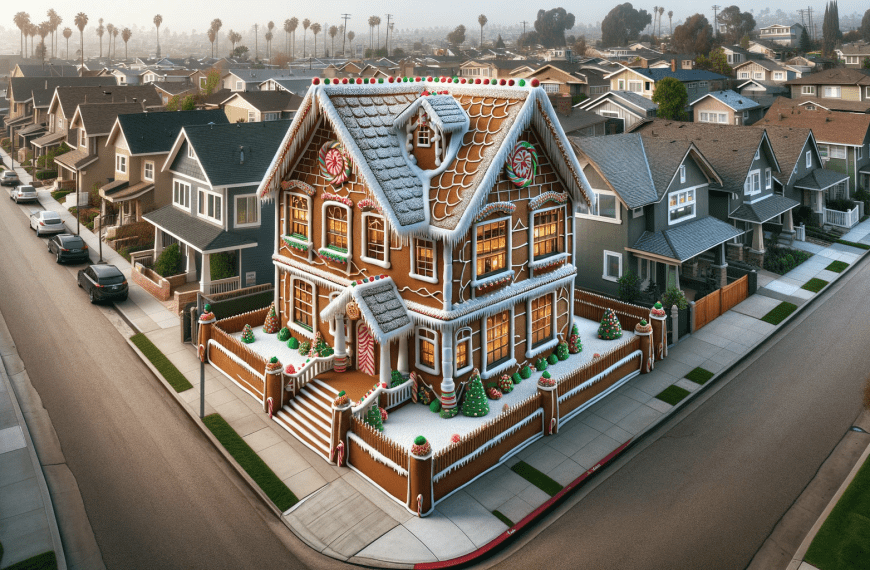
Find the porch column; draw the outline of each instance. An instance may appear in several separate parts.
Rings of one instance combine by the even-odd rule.
[[[195,275],[196,271],[195,264],[195,257],[196,253],[194,249],[188,245],[185,245],[187,263],[186,264],[186,282],[190,282],[195,281]]]
[[[345,315],[338,312],[335,316],[335,355],[333,369],[338,372],[343,372],[346,370],[347,362],[345,328]]]
[[[162,253],[163,249],[163,233],[161,229],[155,226],[155,232],[154,253],[155,263],[157,258]]]
[[[784,213],[783,226],[783,232],[789,234],[794,234],[793,215],[793,211],[794,210],[790,209]]]
[[[453,351],[452,346],[446,345],[442,349],[442,373],[443,375],[441,385],[441,397],[442,408],[450,409],[456,407],[455,388],[455,384],[453,378]]]
[[[721,288],[727,285],[727,269],[728,265],[726,259],[725,248],[725,244],[723,243],[715,247],[714,251],[715,257],[715,262],[713,266],[714,274],[718,288]]]
[[[390,385],[391,377],[390,346],[390,342],[386,340],[380,343],[379,381],[379,382],[388,386]]]
[[[211,282],[210,267],[210,254],[202,253],[202,264],[200,284],[200,290],[203,295],[209,295],[210,293]]]
[[[399,349],[397,365],[397,370],[403,374],[410,374],[410,369],[408,359],[408,343],[407,336],[401,336],[399,340]]]
[[[763,253],[765,251],[764,247],[763,238],[763,229],[761,223],[754,223],[753,226],[752,249],[759,253]]]

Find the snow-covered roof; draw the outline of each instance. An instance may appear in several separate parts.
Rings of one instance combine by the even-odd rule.
[[[385,276],[368,277],[364,282],[354,282],[343,290],[320,314],[322,320],[326,321],[332,319],[337,313],[344,313],[347,305],[351,300],[356,301],[361,311],[363,318],[370,328],[376,341],[380,343],[387,342],[410,333],[412,329],[412,323],[406,306],[392,278]]]
[[[396,127],[404,126],[422,105],[433,124],[443,131],[451,133],[461,131],[463,132],[468,129],[469,119],[465,111],[451,95],[431,95],[424,97],[420,97],[395,118]]]

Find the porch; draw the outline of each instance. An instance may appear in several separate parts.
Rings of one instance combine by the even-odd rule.
[[[103,228],[116,227],[141,221],[144,207],[143,201],[147,196],[149,205],[151,203],[150,196],[154,189],[154,184],[146,181],[131,185],[125,180],[117,180],[109,183],[100,188],[99,193],[104,200],[101,206],[101,214],[95,222],[95,227],[99,224]],[[117,205],[117,214],[113,209]]]
[[[804,204],[810,207],[820,225],[849,229],[855,226],[860,220],[859,209],[858,205],[853,203],[850,208],[850,179],[847,174],[819,168],[795,183],[795,188],[802,191]]]

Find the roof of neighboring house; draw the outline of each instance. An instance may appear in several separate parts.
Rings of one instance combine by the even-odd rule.
[[[817,73],[808,74],[801,77],[787,81],[785,85],[870,85],[870,72],[863,70],[852,68],[840,68],[838,67],[821,71]]]
[[[30,142],[35,146],[41,148],[61,143],[66,138],[66,131],[57,131],[55,132],[46,134]]]
[[[580,109],[589,109],[598,105],[598,103],[605,99],[609,99],[618,98],[627,103],[644,112],[644,114],[658,109],[658,104],[636,93],[629,91],[614,90],[606,93],[594,99],[587,100],[577,105]]]
[[[737,89],[742,89],[751,83],[764,88],[765,92],[769,94],[789,94],[791,89],[780,82],[777,82],[765,80],[750,79],[737,86]]]
[[[799,161],[804,160],[803,150],[813,131],[807,128],[773,125],[760,125],[756,122],[753,127],[765,129],[781,168],[777,175],[778,180],[783,184],[787,184]]]
[[[101,196],[113,203],[117,202],[121,202],[135,198],[154,189],[154,183],[149,181],[141,181],[131,186],[127,180],[116,180],[100,188],[99,193]]]
[[[57,88],[52,102],[52,106],[59,104],[64,115],[68,119],[72,118],[78,105],[84,103],[125,102],[132,102],[135,98],[137,102],[155,105],[162,104],[153,86],[149,85],[136,85],[134,86],[62,86]]]
[[[119,114],[128,114],[142,111],[141,103],[88,103],[79,105],[74,118],[78,116],[84,128],[87,132],[89,136],[108,135],[111,131],[116,119]]]
[[[799,180],[795,183],[795,188],[823,191],[849,179],[849,175],[834,171],[821,168],[817,168],[804,177]]]
[[[735,111],[746,111],[755,109],[760,107],[759,103],[746,96],[737,93],[731,90],[717,91],[710,92],[690,103],[691,107],[695,105],[699,102],[708,97],[714,98],[729,107]]]
[[[718,80],[726,79],[726,77],[720,74],[705,70],[697,69],[686,70],[681,68],[673,71],[669,68],[656,68],[654,69],[648,69],[636,70],[657,82],[667,77],[672,77],[682,82]]]
[[[159,90],[164,92],[169,95],[174,96],[198,91],[197,87],[191,83],[186,81],[156,81],[148,84]]]
[[[311,78],[279,78],[271,78],[271,80],[281,87],[297,95],[304,96],[311,84]]]
[[[725,46],[721,46],[723,50],[732,52],[733,53],[741,54],[751,59],[752,57],[757,55],[748,50],[741,47],[737,45],[729,45]]]
[[[173,236],[203,253],[256,246],[258,241],[247,236],[225,231],[220,227],[185,212],[170,204],[157,210],[144,214],[143,218]]]
[[[62,64],[58,65],[54,64],[49,65],[33,64],[22,64],[20,63],[15,66],[21,71],[23,77],[49,77],[56,76],[75,77],[79,75],[77,67],[73,65],[68,65]]]
[[[732,67],[736,70],[742,67],[752,64],[760,66],[769,71],[783,71],[785,70],[780,64],[769,59],[764,58],[760,59],[748,60]]]
[[[574,107],[571,111],[569,115],[562,114],[557,111],[556,115],[562,128],[566,134],[598,124],[606,123],[607,118],[599,114]]]
[[[118,129],[122,131],[131,155],[164,153],[169,152],[183,127],[194,125],[205,125],[212,123],[221,125],[229,123],[224,110],[214,110],[163,112],[155,112],[128,114],[118,114],[117,123],[113,130]]]
[[[302,98],[287,91],[279,91],[263,91],[231,92],[221,104],[227,104],[233,99],[237,98],[243,100],[261,112],[271,112],[296,111],[303,100]]]
[[[284,137],[287,133],[291,122],[287,120],[265,122],[186,126],[182,130],[167,160],[169,165],[178,151],[183,136],[192,145],[199,163],[212,187],[241,184],[257,184],[262,180]]]
[[[280,78],[291,79],[295,77],[293,72],[288,70],[268,69],[243,69],[234,68],[226,70],[226,74],[231,74],[248,83],[255,82],[259,83],[274,78]]]
[[[394,282],[391,277],[381,277],[371,281],[347,287],[321,311],[320,318],[329,320],[352,300],[356,301],[362,313],[363,318],[370,328],[377,342],[383,343],[408,334],[412,331],[413,327],[407,308]]]
[[[870,113],[870,100],[858,101],[851,101],[842,99],[826,98],[808,97],[807,96],[791,99],[796,104],[806,108],[813,106],[826,110],[853,113]]]
[[[852,43],[844,44],[836,51],[839,51],[845,55],[861,55],[870,56],[870,43],[863,42],[865,43]]]
[[[104,86],[113,88],[118,85],[115,77],[82,77],[74,76],[72,77],[27,77],[9,78],[9,98],[19,102],[23,102],[33,97],[35,106],[40,107],[49,104],[56,88],[60,86]]]
[[[583,138],[572,137],[570,140],[586,159],[593,163],[596,168],[628,207],[632,209],[656,202],[659,198],[642,139],[640,135],[631,132],[603,137]]]
[[[754,126],[774,125],[807,128],[812,129],[815,139],[819,142],[844,144],[856,146],[862,145],[870,130],[870,114],[843,113],[830,111],[818,110],[810,111],[800,106],[795,101],[780,97],[768,111],[763,119],[757,122]]]
[[[745,233],[728,223],[711,216],[706,216],[699,219],[682,224],[674,228],[656,232],[645,231],[631,249],[683,262],[688,260],[718,245]]]
[[[759,201],[751,203],[744,203],[728,215],[730,218],[754,223],[764,223],[777,216],[800,205],[800,202],[777,194],[772,194],[767,197]]]
[[[17,134],[23,136],[29,135],[40,132],[46,130],[46,126],[45,123],[34,123],[23,128],[18,131]]]
[[[87,150],[81,149],[76,149],[55,157],[55,162],[75,171],[95,161],[99,158],[98,155],[91,155]]]

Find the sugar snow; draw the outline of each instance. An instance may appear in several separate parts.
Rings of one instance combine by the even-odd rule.
[[[307,356],[300,355],[298,349],[292,349],[287,346],[287,341],[279,341],[276,334],[263,333],[263,326],[251,327],[254,334],[255,342],[245,345],[253,351],[268,360],[272,357],[277,357],[280,363],[286,368],[287,364],[291,364],[298,370],[301,364],[308,360]],[[230,334],[237,339],[241,340],[242,332]],[[300,344],[309,339],[296,337]]]
[[[450,419],[444,419],[438,414],[419,404],[410,403],[397,410],[389,412],[388,422],[384,422],[384,435],[408,450],[416,436],[423,435],[429,440],[434,452],[447,447],[453,434],[464,436],[500,415],[505,404],[513,406],[535,394],[537,390],[537,380],[543,374],[530,365],[532,376],[516,385],[510,393],[504,394],[500,400],[488,400],[490,411],[485,417],[468,417],[460,414]],[[594,353],[604,354],[631,340],[635,336],[633,332],[624,329],[622,338],[612,341],[597,339],[598,322],[575,317],[583,348],[582,352],[547,368],[554,377],[560,377],[592,360]],[[553,351],[546,351],[539,356],[546,357]]]

